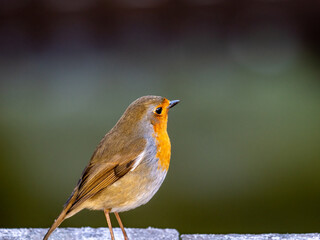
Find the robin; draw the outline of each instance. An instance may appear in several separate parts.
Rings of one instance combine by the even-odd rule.
[[[124,239],[129,239],[120,218],[119,213],[133,209],[147,203],[154,195],[158,190],[164,180],[169,167],[171,152],[171,145],[167,130],[168,110],[180,102],[177,100],[170,101],[164,97],[156,96],[144,96],[132,102],[117,123],[104,137],[99,143],[73,192],[65,204],[62,211],[44,237],[44,240],[47,240],[52,232],[67,218],[72,216],[83,209],[102,210],[104,211],[112,240],[114,240],[114,235],[109,214],[114,213],[124,235]]]

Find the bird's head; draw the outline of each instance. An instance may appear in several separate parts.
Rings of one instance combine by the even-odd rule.
[[[177,104],[179,103],[179,100],[169,100],[163,97],[159,96],[144,96],[139,98],[129,105],[129,106],[119,121],[117,125],[122,125],[122,128],[127,129],[139,129],[143,128],[148,129],[151,125],[155,128],[166,130],[169,110]]]

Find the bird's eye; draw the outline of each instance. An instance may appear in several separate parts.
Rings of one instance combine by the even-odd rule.
[[[155,111],[157,114],[161,114],[162,112],[162,107],[158,107]]]

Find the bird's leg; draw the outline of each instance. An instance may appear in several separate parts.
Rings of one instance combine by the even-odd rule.
[[[113,231],[111,223],[111,220],[109,215],[110,209],[105,209],[104,211],[108,225],[109,231],[110,231],[111,239],[114,240],[115,240]]]
[[[122,233],[123,231],[124,239],[127,240],[128,240],[128,237],[125,230],[119,215],[118,212],[114,212],[115,215],[120,227],[121,227]]]

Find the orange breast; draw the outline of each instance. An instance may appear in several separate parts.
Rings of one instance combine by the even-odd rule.
[[[167,125],[165,120],[165,124],[161,123],[154,125],[154,132],[155,132],[154,136],[156,140],[157,151],[156,158],[158,158],[159,159],[158,164],[158,168],[167,171],[169,167],[171,154],[171,145],[169,137],[167,133]]]

